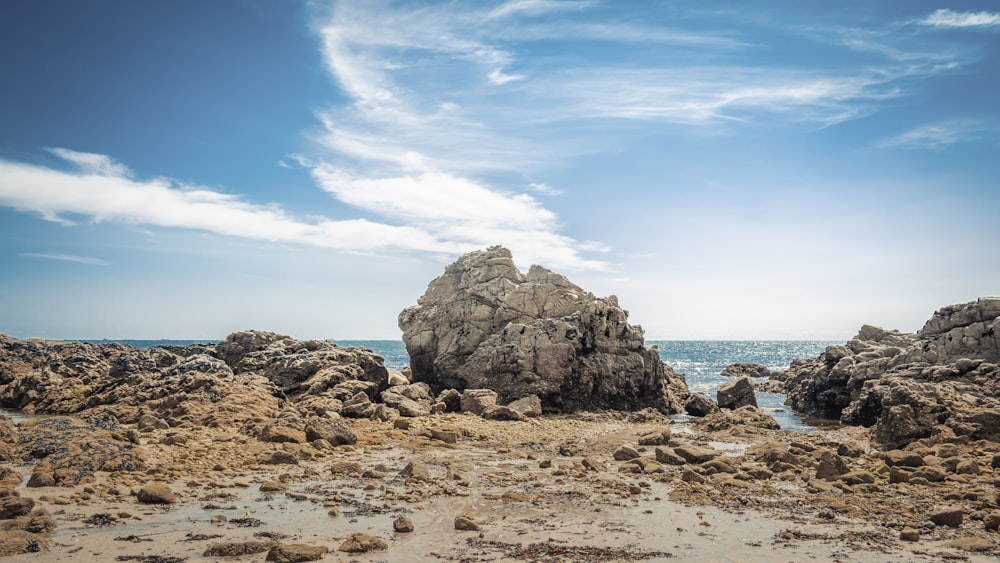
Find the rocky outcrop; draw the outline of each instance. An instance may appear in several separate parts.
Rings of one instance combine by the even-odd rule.
[[[234,333],[215,345],[156,347],[140,350],[119,344],[98,344],[32,340],[22,341],[0,334],[0,407],[50,414],[73,414],[85,417],[112,417],[116,423],[137,424],[141,432],[173,427],[236,426],[250,434],[270,439],[275,428],[285,428],[301,434],[309,417],[335,416],[343,409],[345,401],[359,392],[374,399],[388,386],[388,373],[381,357],[366,349],[342,347],[324,340],[301,341],[277,333],[253,330]]]
[[[642,327],[630,325],[616,297],[597,298],[562,276],[536,265],[523,275],[515,265],[510,252],[501,246],[466,254],[445,269],[444,274],[431,282],[416,306],[403,310],[398,320],[411,361],[413,380],[427,382],[436,393],[444,389],[491,389],[498,394],[498,403],[505,404],[529,395],[537,395],[546,411],[569,411],[593,409],[637,410],[648,406],[679,412],[682,405],[668,395],[664,366],[655,347],[645,347]]]
[[[1000,298],[983,298],[973,302],[941,308],[915,335],[865,325],[857,336],[842,346],[830,346],[819,358],[794,361],[788,371],[774,376],[784,382],[789,403],[795,410],[824,418],[840,419],[844,423],[874,427],[875,438],[883,447],[898,448],[933,434],[952,433],[977,439],[1000,440]]]

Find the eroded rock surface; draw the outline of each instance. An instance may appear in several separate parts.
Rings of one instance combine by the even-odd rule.
[[[615,296],[598,298],[559,275],[537,265],[522,275],[506,248],[494,247],[464,255],[446,268],[444,274],[432,281],[416,306],[403,310],[398,320],[411,361],[413,380],[427,382],[435,392],[445,389],[491,389],[497,393],[501,405],[531,395],[537,395],[546,411],[569,411],[606,408],[628,410],[654,407],[680,413],[686,392],[682,376],[668,373],[655,347],[645,347],[642,327],[630,325]]]
[[[842,346],[830,346],[819,358],[794,361],[788,371],[775,376],[784,382],[789,404],[798,411],[819,417],[839,419],[845,423],[874,427],[876,441],[886,448],[899,448],[919,439],[942,433],[998,441],[1000,437],[1000,297],[985,297],[973,302],[941,308],[915,335],[865,325],[857,336]]]

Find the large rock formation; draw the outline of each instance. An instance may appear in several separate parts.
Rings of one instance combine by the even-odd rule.
[[[615,296],[597,298],[562,276],[539,266],[532,266],[526,275],[517,269],[507,248],[494,247],[464,255],[446,268],[444,274],[431,282],[416,306],[403,310],[398,320],[409,355],[414,380],[429,383],[433,390],[486,388],[497,391],[501,404],[534,394],[540,398],[545,411],[567,411],[604,408],[626,410],[654,407],[678,412],[687,393],[682,378],[664,366],[655,347],[645,347],[642,327],[630,325]]]
[[[795,410],[816,416],[839,419],[845,423],[875,427],[875,439],[885,447],[902,447],[915,440],[942,432],[1000,441],[1000,347],[1000,298],[985,297],[973,302],[941,308],[917,334],[907,334],[865,325],[857,336],[842,346],[831,346],[817,359],[794,361],[789,370],[775,376],[783,380],[789,403]]]

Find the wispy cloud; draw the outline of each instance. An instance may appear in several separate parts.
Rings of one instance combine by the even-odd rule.
[[[110,266],[111,262],[102,259],[80,256],[64,254],[32,253],[20,253],[19,256],[26,258],[61,261],[98,266]]]
[[[922,125],[893,137],[879,141],[875,146],[882,149],[895,148],[933,150],[940,150],[958,143],[972,141],[978,139],[986,128],[983,123],[973,120],[951,120],[933,124]]]
[[[305,219],[292,216],[278,206],[254,204],[239,197],[162,178],[143,181],[105,155],[57,149],[51,150],[78,168],[68,171],[0,160],[0,205],[39,213],[46,219],[68,225],[78,216],[90,221],[196,230],[256,240],[307,245],[361,253],[397,250],[457,254],[502,241],[518,253],[521,260],[572,269],[604,269],[603,262],[583,258],[580,253],[594,248],[559,234],[557,217],[528,195],[503,193],[465,179],[434,173],[376,179],[357,179],[324,165],[314,165],[313,172],[320,186],[353,208],[384,218],[385,222],[362,219],[332,220],[322,216]],[[70,260],[62,255],[31,255],[31,257]]]
[[[939,28],[959,28],[1000,26],[1000,12],[991,12],[987,11],[973,12],[958,12],[947,9],[939,9],[919,22],[920,24]]]

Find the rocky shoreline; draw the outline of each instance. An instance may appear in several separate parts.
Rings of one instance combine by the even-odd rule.
[[[916,336],[865,326],[854,340],[772,375],[767,387],[788,392],[789,404],[802,413],[839,418],[845,426],[804,435],[783,430],[753,403],[752,379],[764,372],[746,363],[726,370],[735,379],[713,400],[688,392],[683,377],[661,363],[614,298],[597,298],[557,274],[537,267],[521,275],[505,250],[497,247],[465,256],[432,282],[418,304],[399,315],[413,370],[390,371],[373,351],[259,331],[236,332],[217,344],[137,350],[123,345],[13,339],[0,334],[0,407],[41,416],[14,420],[0,415],[0,555],[41,562],[71,559],[137,561],[624,561],[680,559],[732,561],[825,559],[843,561],[995,561],[1000,554],[1000,393],[999,298],[940,309]]]

